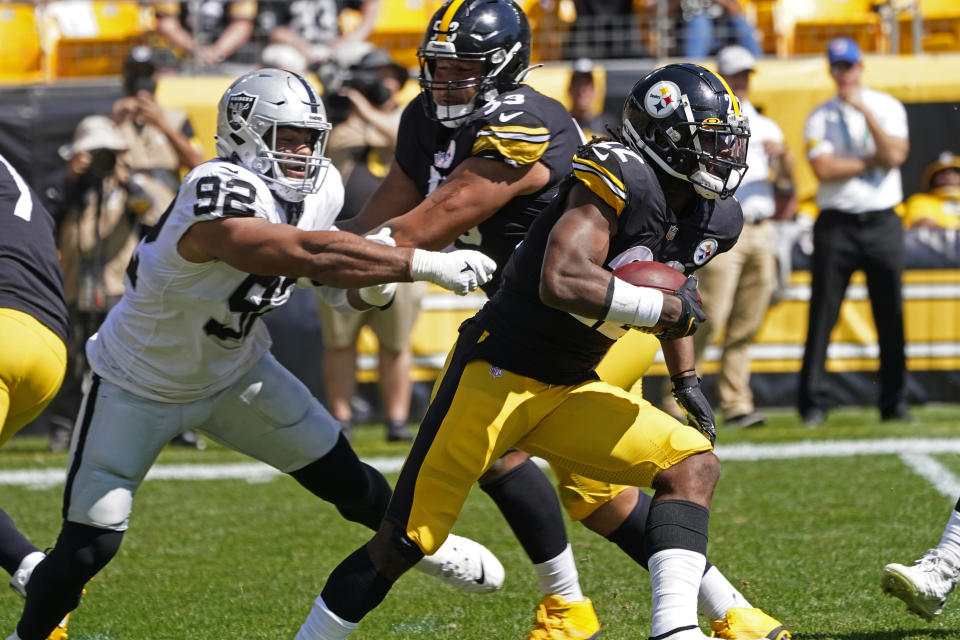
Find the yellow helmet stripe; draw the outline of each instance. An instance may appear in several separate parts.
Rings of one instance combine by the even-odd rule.
[[[452,21],[454,16],[459,8],[467,0],[453,0],[449,5],[441,20],[438,31],[441,32],[438,38],[438,42],[446,42],[447,40],[446,32],[449,31],[449,26]]]
[[[702,68],[716,76],[721,82],[729,96],[734,109],[735,115],[739,116],[741,115],[739,101],[736,97],[723,77],[717,72],[709,68],[702,65],[694,65]]]

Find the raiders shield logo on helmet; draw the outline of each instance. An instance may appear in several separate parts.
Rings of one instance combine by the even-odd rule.
[[[257,99],[256,97],[245,93],[241,93],[230,96],[227,107],[229,125],[235,130],[239,130],[250,114]]]

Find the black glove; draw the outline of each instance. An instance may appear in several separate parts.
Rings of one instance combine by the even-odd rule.
[[[675,340],[695,333],[701,323],[707,319],[698,300],[696,291],[698,282],[696,277],[691,275],[687,279],[683,285],[672,294],[680,299],[682,303],[682,310],[677,321],[660,329],[657,333],[657,337],[661,340]]]
[[[699,379],[694,373],[683,376],[671,378],[673,384],[672,389],[673,396],[684,412],[690,425],[694,427],[707,437],[713,446],[716,438],[716,430],[714,414],[701,389]]]

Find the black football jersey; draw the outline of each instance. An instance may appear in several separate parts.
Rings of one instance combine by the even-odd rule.
[[[395,156],[399,166],[414,182],[425,198],[466,158],[477,157],[499,160],[515,167],[541,161],[550,169],[550,180],[539,192],[515,198],[485,221],[460,236],[455,242],[456,247],[479,250],[497,262],[498,268],[493,279],[483,287],[490,296],[499,288],[502,269],[534,220],[554,197],[560,181],[571,172],[571,160],[582,139],[573,120],[562,104],[522,84],[518,89],[503,93],[474,113],[457,129],[448,128],[426,116],[420,95],[407,105],[402,117]]]
[[[54,223],[52,218],[23,179],[4,158],[0,155],[0,307],[18,310],[31,315],[66,342],[68,329],[67,310],[63,292],[63,280],[56,247]]]
[[[478,314],[477,319],[492,337],[480,344],[481,357],[509,370],[555,384],[575,384],[595,377],[593,370],[616,339],[625,333],[626,327],[593,319],[581,318],[543,304],[538,294],[543,256],[551,229],[563,213],[567,193],[574,184],[583,184],[614,209],[619,219],[618,229],[612,240],[603,265],[610,269],[632,259],[647,259],[661,262],[676,261],[684,265],[686,273],[691,273],[717,255],[730,249],[739,237],[743,222],[740,204],[734,199],[712,200],[696,197],[686,211],[673,212],[670,208],[656,174],[646,160],[618,142],[599,141],[581,147],[573,159],[573,174],[562,184],[558,197],[533,224],[526,238],[504,270],[503,283],[499,292]]]

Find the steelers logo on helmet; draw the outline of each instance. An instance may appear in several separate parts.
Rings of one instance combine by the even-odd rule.
[[[672,114],[681,103],[681,92],[679,88],[675,83],[668,81],[662,81],[653,85],[650,90],[646,93],[645,100],[645,107],[647,112],[652,116],[656,118],[664,118]]]

